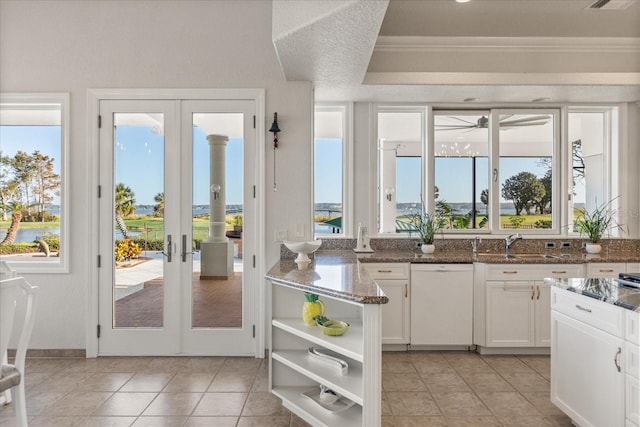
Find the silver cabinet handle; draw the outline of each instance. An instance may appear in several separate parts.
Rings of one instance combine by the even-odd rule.
[[[621,367],[619,363],[619,357],[621,354],[621,347],[618,347],[618,350],[615,356],[614,357],[614,362],[618,372],[621,372]]]
[[[590,309],[585,308],[577,304],[576,303],[575,307],[580,310],[590,313],[593,311]]]
[[[555,274],[565,274],[568,272],[565,270],[552,270],[552,273]]]

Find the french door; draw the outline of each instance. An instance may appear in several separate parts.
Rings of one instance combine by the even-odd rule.
[[[254,101],[236,100],[100,100],[100,211],[99,328],[98,353],[124,355],[254,355],[253,331],[254,319],[254,281],[252,271],[256,243],[254,186],[256,169],[254,115]]]

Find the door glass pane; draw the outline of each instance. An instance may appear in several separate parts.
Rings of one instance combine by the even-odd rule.
[[[501,114],[500,119],[499,135],[500,205],[500,229],[546,229],[554,227],[552,223],[552,184],[553,180],[552,159],[554,148],[554,116],[547,114]]]
[[[489,182],[488,177],[488,156],[489,150],[488,113],[474,112],[469,113],[451,112],[439,112],[434,117],[435,196],[434,206],[447,219],[445,229],[485,229],[489,228],[488,211]]]
[[[198,250],[193,257],[191,289],[191,324],[193,328],[242,328],[243,272],[243,123],[244,116],[240,113],[198,113],[193,115],[193,160],[192,247]]]
[[[114,297],[113,328],[159,328],[163,326],[164,288],[164,265],[162,252],[164,236],[164,115],[159,113],[114,113],[114,195],[114,256],[113,260],[114,276],[113,293]]]

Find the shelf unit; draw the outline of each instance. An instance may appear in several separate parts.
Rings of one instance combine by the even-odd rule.
[[[326,305],[326,317],[346,321],[351,326],[343,336],[325,336],[319,328],[306,325],[301,318],[305,290],[272,280],[270,290],[271,323],[269,342],[269,390],[280,398],[284,406],[313,426],[381,426],[381,307],[377,304],[363,304],[322,294],[316,290],[307,290],[319,294]],[[349,401],[354,402],[353,406],[338,412],[331,412],[303,394],[310,390],[320,391],[319,385],[324,385]],[[340,369],[318,360],[308,354],[309,347],[315,347],[347,362],[349,366],[347,374],[343,375]]]

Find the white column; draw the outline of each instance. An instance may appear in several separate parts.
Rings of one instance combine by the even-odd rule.
[[[210,213],[209,234],[207,239],[201,243],[201,279],[226,279],[233,275],[233,244],[226,236],[226,190],[225,173],[226,147],[229,137],[221,135],[207,135],[210,151]]]
[[[210,149],[210,215],[209,234],[207,242],[227,242],[226,231],[226,188],[225,175],[226,147],[229,137],[221,135],[208,135],[207,138]],[[216,195],[212,189],[214,185],[220,185],[220,192]]]

